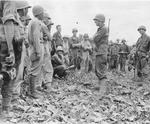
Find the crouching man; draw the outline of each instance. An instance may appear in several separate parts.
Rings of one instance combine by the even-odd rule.
[[[53,76],[56,77],[61,78],[65,78],[67,74],[68,67],[67,66],[68,64],[64,56],[64,52],[62,47],[60,46],[59,45],[56,49],[56,53],[52,56],[52,64],[54,69],[54,73]]]

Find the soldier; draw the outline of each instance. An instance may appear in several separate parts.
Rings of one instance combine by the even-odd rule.
[[[142,35],[141,36],[138,40],[136,44],[136,62],[137,74],[138,78],[137,76],[137,81],[142,81],[147,75],[147,73],[145,71],[147,66],[148,60],[150,53],[150,38],[146,33],[146,28],[145,26],[141,26],[138,28],[138,32]]]
[[[107,79],[106,73],[107,65],[107,60],[108,44],[108,28],[105,27],[105,16],[103,14],[99,14],[95,16],[94,21],[96,25],[97,27],[98,25],[98,29],[93,39],[94,42],[96,47],[95,49],[96,53],[95,67],[95,71],[97,78],[98,76],[99,82],[99,86],[101,87],[100,90],[100,95],[104,95],[105,91],[106,91],[105,82],[106,84],[105,79]]]
[[[80,54],[79,52],[81,52],[79,50],[80,42],[78,37],[77,36],[78,31],[75,27],[72,31],[73,35],[70,40],[71,40],[70,43],[71,41],[70,45],[71,53],[71,64],[75,65],[75,69],[78,69],[79,71],[80,67],[80,56],[79,58]]]
[[[63,44],[64,56],[66,60],[67,60],[69,65],[70,65],[69,57],[70,53],[69,54],[70,50],[70,47],[69,36],[67,36],[67,35],[63,37]]]
[[[19,65],[18,71],[15,83],[14,84],[14,90],[13,94],[17,96],[21,95],[20,94],[20,84],[22,83],[23,79],[23,73],[24,69],[25,65],[24,67],[24,62],[26,54],[26,51],[25,44],[27,40],[27,35],[25,34],[27,34],[25,30],[25,24],[24,26],[21,20],[23,17],[27,16],[28,10],[31,6],[29,5],[27,1],[18,1],[17,0],[16,5],[17,12],[19,16],[19,24],[20,25],[16,26],[17,37],[16,35],[17,38],[15,43],[14,44],[14,48],[16,56],[16,64]]]
[[[55,50],[58,46],[62,46],[63,45],[63,41],[61,33],[62,29],[61,30],[61,25],[57,25],[56,27],[57,33],[56,31],[53,35],[53,42],[54,46],[53,44],[54,48]]]
[[[113,42],[114,41],[110,40],[108,46],[108,51],[107,58],[108,70],[109,72],[111,69],[111,60],[110,62],[111,54],[111,48],[113,44]]]
[[[42,27],[43,36],[44,44],[44,56],[43,67],[42,69],[44,82],[43,86],[46,90],[50,91],[52,86],[50,85],[52,85],[53,69],[51,61],[51,39],[50,32],[47,26],[49,25],[46,25],[50,23],[48,22],[50,18],[50,16],[46,13],[44,13],[44,17],[43,19],[44,25]]]
[[[40,91],[41,91],[42,85],[41,79],[42,73],[42,68],[44,57],[44,47],[43,34],[42,30],[43,22],[42,22],[44,15],[44,11],[43,7],[37,5],[33,7],[32,12],[35,18],[30,22],[28,32],[28,38],[30,46],[31,51],[30,56],[31,63],[30,76],[30,85],[31,95],[32,97],[37,99],[43,97],[40,95],[42,95]]]
[[[119,48],[117,43],[113,43],[110,48],[110,65],[111,65],[110,67],[112,70],[113,68],[116,73],[118,69],[118,62],[119,52]]]
[[[48,28],[51,34],[51,30],[53,24],[54,26],[54,24],[51,19],[49,15],[47,14],[49,13],[44,13],[45,17],[44,15],[44,20],[43,21]]]
[[[126,44],[126,40],[124,39],[122,39],[122,44],[120,45],[119,52],[119,56],[120,54],[119,58],[120,70],[120,71],[125,73],[126,60],[129,58],[127,58],[129,53],[129,48]]]
[[[58,76],[60,78],[65,78],[67,74],[66,69],[67,71],[67,62],[64,56],[64,52],[62,46],[58,46],[56,50],[56,54],[55,52],[54,56],[52,56],[52,62],[54,69],[54,76],[53,74],[54,77]]]
[[[82,55],[83,55],[82,59],[83,59],[82,63],[82,67],[81,67],[84,72],[87,73],[89,70],[90,54],[92,52],[92,48],[91,43],[90,43],[88,34],[84,34],[83,38],[85,39],[82,41],[81,42]]]
[[[21,38],[19,37],[18,36],[18,28],[19,22],[16,9],[16,3],[15,1],[11,1],[3,0],[4,1],[0,1],[0,33],[1,31],[0,36],[0,77],[2,81],[1,87],[2,101],[2,111],[4,115],[7,115],[9,110],[12,94],[13,90],[13,86],[16,78],[16,75],[18,71],[18,61],[20,61],[18,57],[16,55],[16,51],[14,47],[15,45],[13,44]]]

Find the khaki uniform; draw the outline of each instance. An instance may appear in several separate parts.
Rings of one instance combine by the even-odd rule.
[[[95,72],[97,76],[99,79],[100,80],[104,78],[106,78],[107,61],[108,43],[108,31],[106,27],[104,25],[102,28],[98,28],[98,29],[95,35],[93,40],[94,40],[95,45],[96,49],[95,47],[96,54],[95,67]]]
[[[129,53],[129,49],[127,45],[126,44],[122,44],[120,47],[119,51],[120,55],[119,60],[120,67],[120,71],[125,72],[126,61],[128,58],[127,57]]]
[[[3,98],[2,101],[2,109],[7,111],[10,105],[10,103],[12,95],[13,89],[13,85],[16,78],[16,74],[18,71],[18,64],[17,64],[20,60],[20,58],[15,55],[17,55],[16,52],[15,48],[13,48],[15,45],[16,33],[18,32],[16,26],[17,28],[18,22],[17,14],[15,6],[15,1],[11,1],[3,0],[4,1],[0,1],[0,72],[3,76],[3,80],[1,86],[1,93]],[[14,52],[15,56],[15,58],[16,64],[14,65],[9,64],[5,61],[6,59],[6,57],[8,57],[10,52]]]
[[[44,39],[44,54],[43,69],[43,78],[45,83],[48,84],[46,83],[51,83],[52,82],[53,74],[53,69],[51,61],[51,53],[50,55],[51,51],[50,43],[49,43],[51,39],[49,39],[51,38],[46,35],[49,35],[50,37],[50,33],[46,25],[43,24],[42,28],[43,36],[44,34],[47,38]]]
[[[89,68],[90,56],[90,52],[92,49],[92,47],[89,40],[85,41],[83,41],[81,42],[82,52],[82,60],[83,58],[81,69],[85,71],[86,72],[88,72]]]
[[[147,76],[148,72],[146,72],[146,68],[148,64],[148,58],[145,56],[149,55],[150,45],[150,37],[147,35],[145,34],[139,38],[136,44],[136,55],[137,53],[136,57],[136,61],[137,75],[140,77]]]
[[[68,41],[70,40],[66,41],[68,42],[63,42],[63,44],[64,56],[67,61],[68,65],[70,64],[69,60],[69,56],[70,52],[69,54],[70,46]]]
[[[63,55],[61,56],[56,53],[52,56],[52,62],[54,69],[54,76],[53,74],[54,78],[56,75],[60,78],[62,78],[66,76],[67,75],[66,68],[67,67],[66,64],[66,60],[64,56]]]
[[[38,88],[41,87],[42,83],[41,81],[42,77],[41,78],[42,74],[43,65],[44,57],[44,52],[45,54],[44,47],[43,35],[42,28],[43,22],[39,20],[36,17],[35,19],[31,21],[28,28],[29,28],[28,31],[28,38],[30,46],[30,56],[29,54],[31,62],[30,73],[31,76],[30,80],[31,78],[30,84],[31,82],[31,95],[36,94]]]
[[[113,44],[112,46],[111,44],[110,51],[110,68],[112,69],[116,69],[117,71],[118,67],[118,60],[119,54],[118,56],[119,52],[119,48],[117,44]]]
[[[80,69],[80,62],[81,64],[80,58],[81,60],[80,56],[80,52],[79,48],[80,44],[79,46],[80,43],[79,38],[74,36],[72,36],[71,39],[70,47],[71,51],[71,64],[75,65],[75,68]]]
[[[53,40],[55,44],[56,49],[58,46],[62,46],[63,45],[63,41],[62,36],[60,32],[55,32],[53,36]]]

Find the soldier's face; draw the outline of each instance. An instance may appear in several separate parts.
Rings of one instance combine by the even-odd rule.
[[[139,30],[138,30],[141,35],[143,35],[145,32],[145,30],[141,29]]]
[[[44,16],[43,22],[47,25],[49,22],[49,18],[45,17]]]
[[[103,26],[103,22],[100,21],[95,19],[94,21],[96,25],[97,26],[102,27]]]
[[[60,25],[57,29],[60,33],[62,29],[61,30],[61,26]]]
[[[77,31],[73,31],[73,35],[76,36],[77,35]]]

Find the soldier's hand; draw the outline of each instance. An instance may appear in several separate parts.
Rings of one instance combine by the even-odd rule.
[[[14,52],[10,52],[10,54],[7,58],[6,56],[6,63],[11,63],[13,66],[15,63],[15,57]]]

